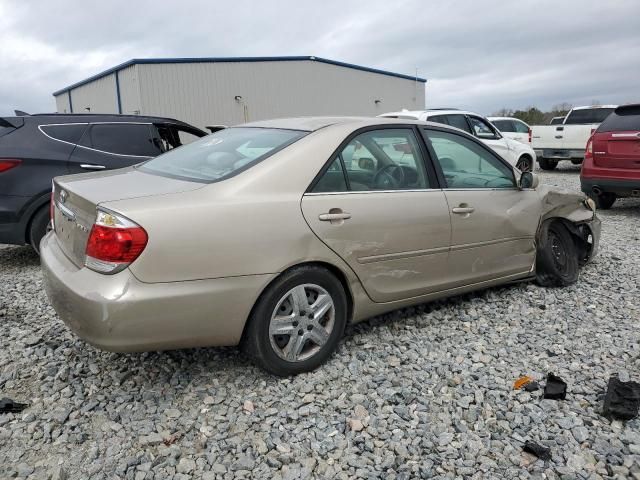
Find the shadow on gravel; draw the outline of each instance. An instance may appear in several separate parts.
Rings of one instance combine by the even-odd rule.
[[[30,246],[10,246],[0,245],[0,270],[5,270],[6,268],[30,266],[38,266],[40,263],[39,257]]]

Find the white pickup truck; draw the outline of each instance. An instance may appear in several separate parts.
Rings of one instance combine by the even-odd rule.
[[[532,126],[532,146],[535,152],[541,169],[546,170],[554,170],[560,160],[569,160],[574,164],[579,164],[583,161],[587,142],[593,132],[599,125],[616,107],[615,105],[605,105],[603,106],[589,106],[573,108],[567,115],[561,124],[551,125]]]

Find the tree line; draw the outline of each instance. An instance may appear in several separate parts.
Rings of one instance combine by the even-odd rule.
[[[531,106],[524,110],[516,110],[505,108],[503,108],[493,113],[492,116],[514,117],[522,120],[530,125],[542,125],[549,124],[553,117],[566,116],[573,106],[570,104],[565,102],[553,106],[550,111],[544,112],[534,106]]]

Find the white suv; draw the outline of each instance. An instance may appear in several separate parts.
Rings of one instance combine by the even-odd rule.
[[[434,110],[412,111],[405,110],[398,112],[391,112],[380,115],[380,117],[410,119],[440,123],[458,128],[476,137],[490,147],[503,158],[522,171],[532,171],[536,161],[536,155],[531,147],[520,142],[505,137],[484,117],[475,113],[453,109],[432,109]]]

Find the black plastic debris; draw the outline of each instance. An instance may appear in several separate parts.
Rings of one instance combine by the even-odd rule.
[[[638,415],[640,407],[640,384],[632,381],[626,382],[620,381],[617,376],[612,376],[609,380],[608,386],[604,401],[603,415],[609,418],[623,420],[629,420],[634,418]]]
[[[530,392],[536,391],[540,389],[540,386],[538,382],[534,381],[527,383],[523,388],[525,391]]]
[[[557,376],[552,373],[548,373],[546,384],[544,390],[543,398],[547,399],[562,400],[566,399],[567,385],[561,378]]]
[[[523,451],[532,454],[538,458],[546,461],[551,459],[551,452],[550,448],[544,447],[534,442],[527,440],[523,447]]]
[[[27,408],[28,404],[20,403],[16,402],[11,399],[7,398],[2,398],[0,401],[0,413],[18,413]]]

